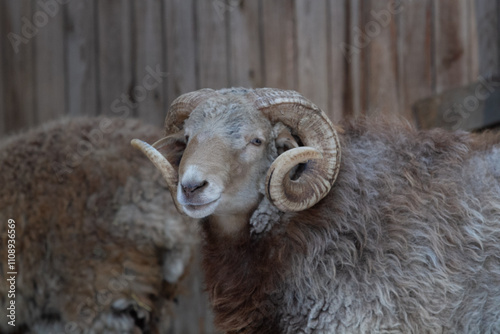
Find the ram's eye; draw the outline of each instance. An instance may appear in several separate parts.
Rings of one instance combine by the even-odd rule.
[[[260,146],[262,144],[262,140],[258,138],[253,138],[255,139],[252,139],[250,143],[256,146]]]
[[[189,141],[189,137],[187,134],[185,137],[185,142],[187,143]]]

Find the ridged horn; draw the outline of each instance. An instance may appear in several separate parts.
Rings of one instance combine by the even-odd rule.
[[[166,136],[177,132],[181,130],[183,126],[184,121],[188,118],[193,110],[201,103],[205,101],[209,98],[217,95],[217,92],[211,89],[206,88],[184,94],[175,99],[172,103],[165,119],[165,132]]]
[[[295,91],[290,91],[266,88],[252,90],[247,95],[258,109],[266,115],[273,124],[281,122],[292,130],[292,134],[300,138],[304,146],[289,150],[280,155],[272,164],[267,173],[266,182],[266,196],[277,208],[283,211],[301,211],[313,206],[328,194],[338,175],[341,155],[338,135],[333,125],[324,112],[311,102]],[[289,175],[290,171],[299,164],[305,164],[304,169],[297,180],[292,180]]]
[[[177,197],[178,172],[162,154],[157,150],[166,140],[168,136],[182,130],[184,121],[188,118],[192,111],[200,104],[217,93],[211,89],[202,89],[200,90],[184,94],[175,99],[172,103],[165,119],[165,129],[166,137],[162,138],[152,145],[138,139],[133,139],[131,142],[132,146],[140,150],[146,155],[149,159],[160,171],[166,182],[173,199],[176,207],[179,212],[184,214],[182,207],[178,202]]]
[[[161,173],[167,184],[167,186],[170,192],[175,205],[177,209],[180,213],[184,214],[182,207],[178,202],[177,197],[177,193],[178,173],[169,162],[154,146],[147,143],[141,140],[137,139],[132,139],[131,144],[134,147],[138,149],[145,155],[149,158],[149,159]]]

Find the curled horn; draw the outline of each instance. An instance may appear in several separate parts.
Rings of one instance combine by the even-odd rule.
[[[179,131],[182,129],[184,121],[188,118],[193,110],[201,103],[205,101],[209,98],[217,95],[217,92],[211,89],[206,88],[184,94],[175,99],[172,103],[165,119],[165,132],[166,136],[170,135]]]
[[[166,182],[177,209],[180,213],[184,213],[181,206],[178,202],[177,197],[178,172],[162,154],[158,150],[164,143],[167,137],[182,130],[184,121],[188,118],[192,111],[200,104],[217,93],[211,89],[202,89],[200,90],[184,94],[173,101],[170,107],[165,120],[165,133],[166,137],[162,138],[152,145],[138,139],[133,139],[131,142],[132,146],[138,149],[146,155],[160,171]]]
[[[272,123],[282,122],[292,130],[292,134],[299,137],[304,146],[292,149],[281,154],[272,164],[267,173],[266,182],[266,196],[277,208],[283,211],[299,211],[304,210],[314,205],[327,195],[334,183],[338,174],[341,155],[338,135],[333,125],[326,115],[316,106],[296,92],[265,88],[251,91],[248,95],[256,107],[267,116]],[[289,172],[298,164],[305,164],[303,172],[297,180],[292,180],[289,176]]]

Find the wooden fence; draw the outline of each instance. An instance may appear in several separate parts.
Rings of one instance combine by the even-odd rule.
[[[0,5],[0,67],[1,135],[65,115],[93,115],[104,114],[122,117],[139,117],[149,122],[161,124],[169,104],[178,94],[204,87],[218,88],[230,86],[275,87],[298,90],[322,108],[335,120],[348,116],[377,113],[398,114],[412,120],[411,105],[417,100],[476,80],[479,74],[498,72],[499,64],[498,21],[500,6],[496,0],[271,0],[105,0],[1,0]]]

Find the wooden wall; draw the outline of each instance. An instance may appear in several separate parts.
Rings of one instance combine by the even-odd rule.
[[[326,111],[333,120],[367,114],[384,114],[399,115],[413,122],[411,107],[415,101],[477,80],[478,76],[498,73],[500,60],[499,25],[500,3],[492,0],[403,0],[399,2],[383,0],[65,0],[0,0],[0,137],[61,116],[102,115],[121,117],[136,117],[161,126],[169,104],[177,95],[204,87],[218,88],[232,86],[259,87],[264,86],[298,90]],[[185,317],[175,322],[171,333],[213,333],[210,315],[200,294],[202,287],[201,275],[195,268],[188,280],[188,298],[180,299],[177,312]]]
[[[407,0],[398,1],[376,0],[237,0],[1,0],[0,5],[0,112],[0,136],[65,115],[95,115],[104,114],[121,117],[139,117],[149,122],[161,124],[169,104],[179,94],[203,87],[220,88],[230,86],[260,87],[265,86],[298,90],[322,108],[335,120],[348,116],[380,113],[401,115],[412,121],[411,105],[418,99],[475,81],[479,75],[499,71],[498,19],[500,8],[498,1],[484,0]],[[145,84],[152,69],[161,72],[157,86]]]

